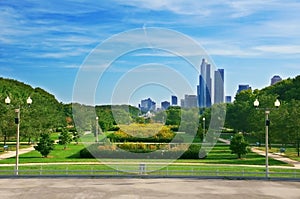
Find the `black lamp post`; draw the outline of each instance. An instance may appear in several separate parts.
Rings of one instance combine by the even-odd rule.
[[[16,109],[15,110],[16,115],[15,120],[16,125],[17,123],[17,130],[16,151],[16,156],[15,171],[15,175],[18,175],[19,158],[19,149],[20,141],[19,143],[20,135],[20,106]],[[11,103],[11,99],[7,96],[5,100],[5,102],[8,106]],[[29,106],[32,104],[32,100],[29,96],[27,100],[28,101],[26,101]]]
[[[254,106],[258,109],[264,109],[265,111],[265,154],[266,160],[265,164],[266,170],[266,178],[270,177],[269,176],[269,169],[268,152],[268,139],[269,127],[270,123],[269,116],[271,108],[258,108],[259,106],[259,102],[257,98],[254,102]],[[278,99],[274,102],[274,106],[277,108],[279,108],[280,104],[280,102]]]

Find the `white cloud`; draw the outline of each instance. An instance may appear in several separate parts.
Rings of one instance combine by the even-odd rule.
[[[252,49],[254,49],[264,53],[268,53],[283,54],[299,55],[300,53],[300,45],[286,45],[282,44],[284,45],[267,45],[257,46]]]

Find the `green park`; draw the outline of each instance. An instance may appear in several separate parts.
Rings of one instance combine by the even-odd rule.
[[[0,175],[14,175],[18,163],[18,175],[131,175],[182,176],[265,177],[267,171],[268,177],[277,177],[300,178],[299,156],[300,102],[300,76],[293,79],[286,79],[272,86],[259,90],[245,90],[236,95],[233,103],[216,104],[209,108],[203,108],[185,109],[178,106],[172,106],[165,110],[157,112],[151,117],[146,117],[138,108],[128,105],[100,105],[95,107],[76,103],[64,104],[57,101],[55,96],[40,88],[34,88],[18,81],[1,78],[0,83],[0,123]],[[222,124],[219,128],[211,127],[213,115],[217,111],[222,111],[226,113]],[[253,103],[258,98],[260,105],[258,109]],[[32,101],[29,107],[26,101],[29,95]],[[280,101],[280,107],[273,106],[276,100]],[[268,141],[265,140],[266,132],[266,125],[268,130]],[[16,164],[16,149],[20,153]],[[267,149],[269,157],[267,163],[265,153]],[[10,157],[2,158],[9,153],[15,154]],[[10,97],[10,103],[5,103],[6,97]],[[15,109],[19,110],[20,116],[16,115]],[[268,113],[268,119],[266,122],[266,109]]]

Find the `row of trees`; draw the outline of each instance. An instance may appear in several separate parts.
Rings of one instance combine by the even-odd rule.
[[[58,102],[54,96],[39,88],[33,88],[28,85],[12,80],[0,78],[0,112],[0,134],[5,142],[15,136],[14,120],[15,114],[13,109],[21,106],[21,138],[29,141],[36,140],[42,133],[54,131],[57,127],[74,126],[75,124],[77,131],[77,138],[81,136],[84,131],[96,129],[98,124],[103,131],[118,130],[118,124],[128,124],[134,122],[142,123],[149,121],[139,116],[139,112],[138,108],[126,105],[102,106],[89,106],[78,104],[63,104]],[[271,143],[290,144],[295,144],[299,146],[300,112],[300,76],[296,77],[297,78],[284,80],[272,86],[259,90],[250,91],[252,90],[243,91],[236,95],[234,103],[226,105],[226,114],[225,127],[233,129],[236,132],[242,132],[255,136],[259,142],[263,142],[265,131],[264,110],[255,110],[253,103],[255,99],[259,99],[261,107],[270,108],[274,108],[273,102],[278,98],[281,102],[281,107],[277,110],[272,110],[269,117],[271,121],[269,139]],[[197,136],[201,138],[203,131],[203,121],[207,129],[213,122],[217,126],[223,122],[219,121],[210,121],[213,113],[219,111],[217,114],[223,115],[225,104],[221,104],[205,109],[182,109],[179,107],[171,107],[167,110],[156,114],[151,120],[164,123],[170,126],[173,131],[183,131],[189,134],[193,134],[197,131]],[[25,101],[29,95],[33,100],[31,107],[27,107]],[[8,106],[4,103],[4,99],[8,96],[12,99],[12,103]],[[96,115],[99,119],[96,125]],[[205,121],[201,120],[205,117]]]
[[[52,150],[54,150],[55,146],[55,142],[51,137],[49,133],[42,133],[40,136],[39,141],[35,147],[34,145],[35,150],[39,151],[40,153],[43,157],[47,157]],[[78,136],[76,131],[72,132],[69,132],[69,129],[65,128],[63,128],[58,138],[58,144],[63,146],[64,151],[66,149],[68,144],[69,144],[73,141],[77,143],[78,145]]]
[[[20,108],[21,112],[21,116],[20,135],[21,139],[26,140],[30,143],[34,140],[37,141],[41,133],[52,131],[54,131],[57,127],[66,125],[65,116],[63,109],[63,105],[56,100],[54,96],[48,93],[40,88],[35,88],[35,89],[30,86],[14,80],[0,78],[0,134],[3,139],[5,145],[6,141],[12,138],[14,139],[16,131],[14,118],[16,117],[14,109]],[[29,96],[32,98],[33,102],[29,108],[27,105],[26,100]],[[8,96],[11,100],[11,102],[8,106],[4,103],[4,99]]]
[[[297,146],[299,154],[300,118],[300,76],[296,77],[297,78],[284,80],[272,86],[267,87],[261,90],[257,90],[251,91],[252,90],[243,91],[236,95],[234,103],[227,105],[226,126],[234,129],[238,132],[248,133],[256,137],[259,142],[264,142],[265,130],[265,110],[270,108],[270,113],[269,117],[270,121],[269,134],[269,139],[270,143],[279,143],[284,145],[293,144]],[[265,109],[257,109],[252,105],[256,98],[260,101],[260,107]],[[277,98],[281,101],[281,105],[276,111],[275,109],[274,103]]]
[[[21,107],[21,115],[20,136],[21,140],[27,140],[29,144],[34,141],[37,141],[42,133],[50,133],[56,131],[56,129],[65,127],[77,129],[76,134],[77,139],[84,134],[85,131],[95,131],[97,125],[95,120],[96,114],[99,118],[99,124],[98,124],[103,131],[113,130],[117,130],[117,123],[126,123],[134,121],[138,118],[139,111],[136,107],[124,105],[116,106],[105,105],[103,106],[89,106],[76,103],[64,104],[58,102],[53,95],[40,88],[32,88],[31,86],[15,80],[0,78],[0,135],[5,145],[7,141],[11,141],[15,140],[16,130],[16,126],[14,123],[15,114],[14,109]],[[26,100],[30,96],[33,101],[31,107],[27,107]],[[11,100],[11,105],[5,105],[4,100],[8,95]]]

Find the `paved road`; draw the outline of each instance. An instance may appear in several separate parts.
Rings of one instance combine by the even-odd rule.
[[[0,193],[1,199],[33,199],[37,198],[42,199],[70,199],[92,198],[109,199],[150,199],[154,198],[167,199],[191,199],[195,198],[218,199],[241,199],[239,198],[256,199],[260,198],[269,199],[299,199],[300,195],[300,182],[257,181],[209,180],[185,179],[101,179],[103,178],[95,179],[82,178],[64,179],[60,178],[56,179],[0,179]]]

